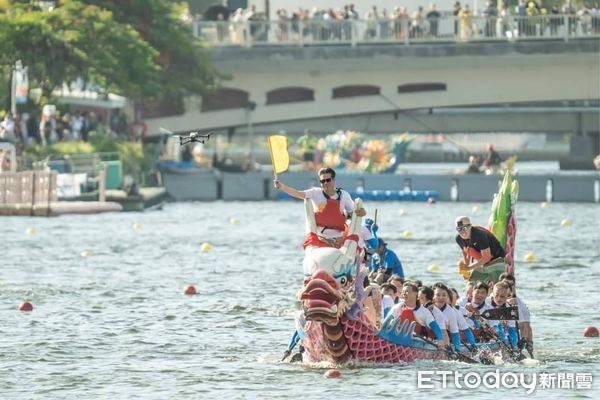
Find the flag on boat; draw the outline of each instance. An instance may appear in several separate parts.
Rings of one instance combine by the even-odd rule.
[[[272,135],[268,137],[268,144],[272,162],[274,174],[284,172],[288,169],[289,165],[289,155],[287,147],[287,137],[280,135]]]

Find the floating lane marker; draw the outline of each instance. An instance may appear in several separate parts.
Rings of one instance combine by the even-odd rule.
[[[341,372],[337,369],[329,369],[324,373],[324,377],[327,378],[341,378],[342,376]]]
[[[184,285],[183,293],[187,295],[196,295],[197,293],[196,289],[193,285],[189,284],[185,286]]]
[[[200,246],[200,250],[203,252],[207,253],[211,251],[212,251],[213,247],[211,243],[209,242],[205,242]]]
[[[435,264],[428,265],[430,266],[426,269],[430,272],[438,272],[440,271],[440,267],[439,265],[434,263]]]
[[[584,329],[583,334],[584,337],[590,337],[597,338],[600,336],[600,332],[599,331],[596,327],[592,326],[589,326]]]

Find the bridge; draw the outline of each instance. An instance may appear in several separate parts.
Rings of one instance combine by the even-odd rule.
[[[539,18],[513,22],[516,28],[501,35],[485,34],[483,22],[473,25],[471,36],[451,33],[454,19],[440,21],[437,35],[411,35],[367,38],[357,26],[330,26],[326,36],[307,26],[308,34],[297,32],[289,24],[286,37],[281,37],[281,26],[259,26],[248,22],[233,25],[229,22],[197,24],[194,30],[212,46],[211,56],[216,68],[230,77],[217,92],[198,98],[185,98],[178,107],[173,103],[147,110],[144,117],[151,133],[158,133],[161,126],[175,132],[198,130],[234,131],[265,134],[281,130],[300,132],[307,128],[315,132],[330,132],[340,129],[355,129],[367,132],[531,132],[591,134],[595,141],[600,124],[598,106],[600,99],[600,30],[595,24],[591,30],[562,16],[564,22],[551,33],[546,25],[542,31]],[[519,31],[523,27],[535,27],[534,31]]]

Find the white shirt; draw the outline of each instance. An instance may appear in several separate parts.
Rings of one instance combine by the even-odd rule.
[[[467,312],[465,308],[461,307],[457,308],[453,307],[448,306],[453,309],[455,313],[458,326],[459,330],[465,330],[471,327],[469,324],[470,319],[466,319]]]
[[[441,329],[446,329],[445,327],[447,323],[445,317],[439,308],[434,305],[433,304],[430,310],[428,309],[432,314],[435,320]]]
[[[314,187],[304,191],[306,198],[312,201],[315,212],[317,212],[324,209],[327,203],[327,200],[322,189]],[[348,192],[341,190],[340,209],[341,212],[346,215],[350,215],[354,210],[354,203]],[[321,232],[322,228],[317,231],[317,233],[327,238],[335,238],[341,236],[341,232],[334,229],[326,229]],[[337,191],[329,198],[334,200],[338,200],[338,196]]]
[[[470,301],[469,297],[465,296],[463,296],[457,300],[456,304],[462,307],[463,307],[467,306],[465,305],[471,302]]]
[[[424,327],[428,328],[431,322],[435,320],[433,314],[425,307],[421,305],[417,310],[413,309],[414,319],[418,324]],[[393,306],[389,313],[393,315],[394,319],[399,319],[402,308],[405,303],[401,301]]]
[[[443,309],[439,309],[442,313],[445,318],[446,322],[445,326],[442,327],[442,329],[447,329],[451,334],[459,332],[458,328],[458,324],[455,311],[451,306],[446,305]]]

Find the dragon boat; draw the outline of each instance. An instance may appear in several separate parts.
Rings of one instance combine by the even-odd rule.
[[[303,309],[296,321],[298,336],[302,346],[301,361],[307,363],[327,362],[340,365],[352,362],[391,363],[411,362],[417,360],[456,360],[474,363],[491,363],[497,356],[503,361],[517,360],[516,354],[498,339],[478,344],[478,349],[474,353],[463,347],[464,351],[456,352],[450,347],[440,348],[430,340],[414,335],[415,322],[395,319],[391,315],[376,324],[366,314],[364,303],[370,287],[364,288],[364,280],[368,273],[367,267],[361,266],[361,257],[358,251],[358,233],[362,219],[354,213],[340,248],[325,246],[319,240],[312,201],[305,201],[306,239],[304,243],[305,255],[303,262],[304,284],[298,293]],[[505,246],[507,255],[503,262],[484,272],[491,273],[495,282],[499,273],[506,271],[514,272],[513,254],[516,230],[514,207],[518,191],[517,182],[512,182],[508,173],[493,203],[489,227]],[[497,313],[493,319],[515,319],[514,308],[508,307],[513,316],[499,317]],[[355,209],[362,208],[362,199],[355,199]]]
[[[433,341],[413,335],[415,322],[395,320],[391,314],[377,326],[367,317],[363,303],[368,294],[363,284],[367,271],[366,267],[361,267],[357,235],[362,219],[354,213],[343,243],[339,248],[314,245],[317,232],[313,209],[311,201],[305,201],[305,208],[307,235],[303,265],[305,280],[298,296],[304,308],[296,322],[303,350],[302,361],[308,363],[327,362],[339,365],[357,361],[377,363],[404,363],[422,359],[476,362],[469,351],[458,353],[448,348],[440,349]],[[487,354],[494,352],[503,353],[500,342],[488,342],[482,345]],[[362,208],[362,201],[358,198],[355,202],[356,209]],[[477,357],[484,353],[480,350]]]

